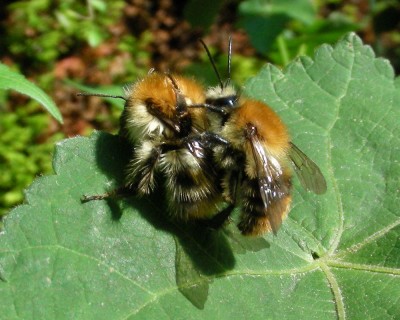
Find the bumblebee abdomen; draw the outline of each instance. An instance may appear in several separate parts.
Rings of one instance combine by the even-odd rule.
[[[165,154],[162,161],[162,169],[166,179],[166,195],[170,205],[170,213],[173,218],[177,218],[183,220],[188,220],[192,218],[202,218],[212,216],[218,208],[218,204],[221,199],[221,187],[219,181],[217,172],[210,166],[211,160],[211,154],[208,158],[207,151],[204,152],[205,158],[199,158],[195,156],[186,149],[181,149],[176,151],[172,151]]]
[[[285,219],[290,209],[291,197],[290,193],[291,185],[291,175],[286,175],[284,180],[280,182],[286,184],[283,186],[277,186],[277,190],[285,189],[287,192],[274,195],[272,190],[268,205],[266,207],[261,195],[259,181],[256,179],[245,179],[241,187],[242,194],[241,203],[242,209],[238,225],[239,230],[245,235],[257,236],[278,229],[283,219]]]

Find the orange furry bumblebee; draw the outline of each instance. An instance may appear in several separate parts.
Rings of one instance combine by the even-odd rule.
[[[169,210],[171,217],[186,221],[192,219],[207,219],[218,211],[218,205],[221,200],[221,189],[216,170],[212,163],[212,152],[199,137],[202,132],[208,130],[209,122],[204,108],[187,108],[192,105],[204,104],[205,94],[203,87],[192,79],[176,75],[152,72],[126,90],[126,97],[117,97],[126,100],[121,119],[121,126],[119,135],[127,140],[133,149],[133,156],[126,169],[125,182],[123,187],[104,195],[84,196],[82,201],[100,200],[110,196],[122,194],[127,195],[147,195],[153,192],[156,184],[155,179],[156,172],[164,176],[166,195],[169,205]]]
[[[237,204],[241,206],[241,214],[239,220],[238,227],[242,234],[257,236],[270,231],[276,233],[290,209],[292,182],[292,167],[298,176],[303,187],[318,194],[324,193],[326,189],[326,182],[317,165],[292,143],[286,127],[280,118],[272,109],[262,102],[255,100],[241,97],[230,83],[230,78],[223,84],[207,46],[202,42],[220,82],[220,86],[209,88],[206,93],[206,103],[203,107],[207,108],[214,135],[220,137],[214,140],[214,161],[224,171],[222,184],[224,198],[231,203],[232,207]],[[228,73],[230,75],[231,42],[229,40]]]

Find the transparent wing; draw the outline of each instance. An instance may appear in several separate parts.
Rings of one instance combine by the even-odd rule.
[[[282,168],[277,159],[267,154],[261,142],[255,133],[249,135],[249,140],[251,144],[254,160],[256,165],[257,175],[260,193],[272,230],[275,234],[282,222],[282,216],[285,211],[286,213],[286,206],[283,200],[289,193],[289,186],[284,180]]]
[[[301,184],[305,189],[313,192],[317,194],[322,194],[326,192],[327,188],[326,182],[324,177],[317,165],[310,159],[295,145],[291,142],[291,147],[289,152],[289,156],[291,160],[294,169],[299,179]]]
[[[205,178],[204,182],[208,185],[210,189],[217,190],[219,174],[218,175],[217,168],[212,164],[214,164],[212,155],[211,150],[207,148],[205,144],[201,142],[197,135],[193,135],[190,140],[186,142],[185,146],[193,156],[198,165],[202,168],[201,172],[203,177]],[[212,185],[215,184],[215,186]]]

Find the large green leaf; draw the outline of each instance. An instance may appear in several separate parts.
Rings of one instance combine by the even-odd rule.
[[[26,204],[13,210],[5,220],[4,231],[0,238],[0,314],[7,319],[245,319],[363,319],[368,318],[395,319],[400,317],[398,298],[400,290],[399,217],[400,153],[399,132],[400,104],[399,81],[394,79],[393,70],[385,60],[375,58],[372,51],[352,33],[334,47],[324,46],[317,51],[314,60],[304,58],[294,61],[284,73],[268,65],[246,85],[245,92],[270,104],[283,118],[291,131],[294,143],[319,164],[328,181],[328,192],[321,196],[308,193],[295,184],[293,208],[276,236],[269,234],[262,238],[247,240],[237,234],[233,225],[218,232],[166,222],[165,206],[157,194],[149,198],[80,203],[80,195],[101,193],[119,185],[130,153],[118,137],[103,133],[95,133],[89,138],[78,137],[58,143],[54,157],[55,176],[39,177],[26,193]]]
[[[53,117],[61,123],[63,122],[61,114],[57,107],[54,103],[52,99],[41,89],[31,82],[27,80],[24,76],[16,72],[12,71],[9,67],[5,65],[0,63],[0,89],[5,89],[3,90],[11,89],[15,90],[32,98],[39,102]]]

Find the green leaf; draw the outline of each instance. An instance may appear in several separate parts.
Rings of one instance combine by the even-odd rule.
[[[311,1],[307,0],[294,1],[288,0],[283,0],[276,1],[272,0],[248,0],[240,3],[239,10],[240,16],[241,14],[240,24],[249,34],[252,44],[259,52],[268,53],[278,35],[283,31],[286,25],[291,19],[298,20],[307,25],[312,24],[316,19],[315,10]]]
[[[316,18],[315,13],[316,11],[312,2],[308,0],[300,0],[296,1],[288,0],[246,0],[241,3],[239,9],[242,14],[246,15],[250,15],[271,16],[277,14],[282,14],[297,20],[301,21],[306,24],[312,24]]]
[[[218,12],[223,4],[223,0],[191,0],[185,5],[184,10],[184,15],[185,19],[189,21],[192,26],[195,27],[209,28],[213,21],[216,17]]]
[[[241,25],[248,33],[253,46],[260,52],[265,54],[268,53],[278,35],[283,31],[285,26],[289,22],[289,17],[284,14],[275,14],[268,17],[257,15],[245,14],[241,20]]]
[[[44,106],[45,109],[57,120],[61,123],[63,122],[61,114],[51,98],[42,90],[38,87],[29,81],[22,75],[18,73],[11,70],[5,65],[0,63],[0,88],[5,90],[9,89],[13,89],[34,99]]]
[[[95,47],[99,45],[105,38],[105,35],[103,30],[96,25],[91,23],[87,23],[84,28],[83,33],[87,42],[88,42],[91,47]]]
[[[400,289],[399,226],[400,145],[399,140],[400,97],[399,82],[387,60],[376,59],[370,47],[363,45],[357,36],[350,34],[334,47],[324,46],[318,49],[314,59],[302,58],[293,62],[283,72],[271,66],[264,67],[258,76],[247,83],[245,91],[248,95],[265,101],[281,115],[292,133],[293,142],[320,166],[328,182],[328,192],[320,197],[302,190],[296,179],[292,209],[275,238],[271,233],[259,239],[243,239],[232,224],[218,232],[168,222],[165,218],[165,205],[159,196],[163,190],[148,198],[100,201],[81,204],[80,197],[84,194],[100,194],[121,184],[124,166],[129,159],[129,150],[118,137],[103,133],[95,133],[89,138],[73,138],[57,144],[54,159],[55,176],[39,177],[26,192],[26,204],[15,209],[5,219],[3,232],[0,237],[0,314],[7,319],[246,319],[395,319],[400,317],[398,294]]]

